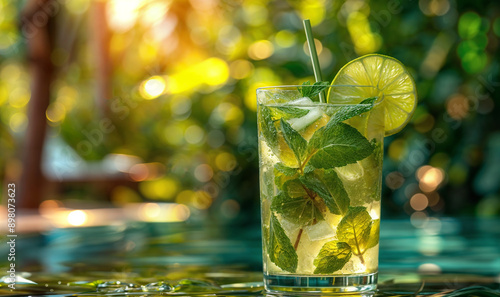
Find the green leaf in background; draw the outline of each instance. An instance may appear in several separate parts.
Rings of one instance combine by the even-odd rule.
[[[282,187],[286,181],[287,181],[294,178],[293,177],[297,175],[298,171],[298,169],[285,166],[283,163],[279,162],[274,165],[274,182],[278,189],[282,189]]]
[[[380,219],[376,219],[371,222],[371,226],[369,238],[367,242],[366,247],[362,250],[366,250],[371,248],[375,246],[379,243],[380,223]]]
[[[347,243],[334,240],[326,243],[321,249],[318,255],[314,260],[314,264],[316,268],[314,272],[316,274],[329,274],[339,270],[343,268],[345,264],[349,261],[352,255],[351,247]]]
[[[345,242],[351,246],[355,254],[360,254],[363,252],[361,248],[367,246],[368,241],[370,234],[372,224],[371,217],[367,211],[365,207],[357,206],[359,207],[350,207],[346,215],[342,219],[339,224],[337,228],[337,237],[339,241]]]
[[[308,163],[310,165],[316,168],[322,168],[327,169],[335,167],[341,167],[365,158],[373,152],[373,148],[369,141],[353,127],[344,123],[339,123],[332,126],[327,126],[316,131],[310,141],[307,150],[308,154],[313,154]]]
[[[311,86],[310,82],[309,81],[302,83],[302,86],[307,86],[305,87],[298,87],[298,91],[300,92],[303,97],[308,97],[312,99],[314,97],[324,90],[329,86],[329,82],[324,81],[320,82],[316,82]]]
[[[276,212],[282,215],[282,217],[289,221],[297,224],[303,227],[311,225],[315,223],[324,219],[321,213],[320,209],[318,209],[314,202],[311,198],[307,196],[292,198],[284,192],[280,192],[277,196],[274,197],[271,206],[271,210]]]
[[[280,121],[281,132],[282,131],[284,139],[295,155],[300,164],[304,157],[307,147],[307,141],[285,121],[282,118]]]
[[[308,114],[310,110],[308,109],[299,108],[290,106],[273,106],[271,107],[273,114],[273,116],[277,118],[281,118],[285,120],[288,120],[292,118],[299,118],[304,116]]]
[[[261,131],[267,143],[273,151],[277,150],[278,146],[278,132],[274,124],[272,117],[271,112],[269,108],[265,106],[260,106],[260,118],[258,122],[261,126],[260,132]]]
[[[271,214],[269,236],[268,253],[269,251],[269,259],[279,267],[284,270],[292,273],[296,271],[298,263],[298,257],[294,248],[277,218],[276,218],[274,214]]]
[[[299,178],[307,187],[317,193],[324,201],[330,212],[339,215],[343,215],[347,212],[350,202],[347,192],[346,192],[342,182],[339,178],[337,174],[332,168],[328,170],[317,170],[313,172],[306,173]]]
[[[376,97],[371,97],[373,98],[368,98],[364,100],[360,103],[355,105],[348,105],[340,107],[331,118],[326,126],[333,126],[337,124],[353,117],[361,114],[367,112],[373,108]]]

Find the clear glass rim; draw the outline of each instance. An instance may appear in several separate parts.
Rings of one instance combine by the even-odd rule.
[[[315,87],[317,86],[309,85],[280,85],[276,86],[272,86],[260,87],[256,89],[256,91],[263,90],[282,89],[287,89],[301,87]],[[375,86],[365,85],[326,85],[325,88],[340,87],[351,87],[372,88],[376,88]]]
[[[257,101],[258,105],[282,105],[295,106],[295,104],[287,102],[273,103],[268,102],[264,103],[259,102],[259,93],[263,94],[267,92],[280,91],[293,91],[298,92],[297,87],[314,87],[311,85],[279,85],[277,86],[272,86],[260,87],[256,89]],[[328,106],[345,106],[349,105],[354,106],[359,105],[363,105],[365,104],[340,101],[338,98],[332,98],[332,102],[316,102],[308,107],[319,106],[317,105]],[[376,89],[376,86],[364,85],[326,85],[324,91],[329,92],[331,88],[333,93],[335,88],[371,88]],[[377,98],[374,105],[379,105],[380,103],[379,96],[372,96]],[[303,104],[299,104],[296,106],[305,107]]]

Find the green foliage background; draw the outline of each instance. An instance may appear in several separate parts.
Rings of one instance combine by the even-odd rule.
[[[421,210],[427,215],[469,215],[492,216],[500,214],[500,139],[498,115],[500,77],[499,70],[500,4],[494,1],[423,0],[417,1],[323,1],[319,0],[297,1],[129,1],[127,5],[111,0],[108,5],[108,20],[112,33],[109,50],[114,69],[112,77],[113,98],[109,98],[110,104],[116,104],[110,115],[104,116],[95,100],[96,58],[92,48],[92,1],[67,1],[56,1],[60,8],[53,18],[57,25],[52,61],[58,70],[52,89],[52,102],[47,111],[49,134],[46,151],[68,148],[74,153],[69,158],[94,162],[117,161],[116,156],[124,156],[150,166],[149,175],[135,187],[119,187],[107,196],[91,187],[68,189],[54,199],[110,200],[117,204],[135,201],[175,201],[190,205],[195,213],[210,213],[223,220],[258,220],[258,171],[255,102],[255,88],[262,86],[299,83],[314,79],[309,59],[304,49],[305,39],[301,19],[310,18],[316,38],[324,77],[331,81],[342,65],[361,55],[375,52],[395,57],[406,65],[417,83],[419,104],[411,123],[400,133],[385,139],[383,216],[410,215]],[[27,123],[26,111],[30,96],[30,78],[26,54],[26,37],[18,24],[24,1],[2,0],[0,16],[0,81],[2,173],[4,177],[16,176],[19,169],[20,152]],[[81,145],[99,126],[104,117],[110,119],[115,128],[87,152]],[[411,198],[423,192],[429,205],[423,210],[412,208]],[[441,172],[429,177],[434,186],[428,187],[419,180],[428,168]],[[146,86],[151,79],[150,92],[160,89],[160,93],[151,97]],[[48,158],[50,167],[64,158]],[[81,165],[69,171],[85,171]]]

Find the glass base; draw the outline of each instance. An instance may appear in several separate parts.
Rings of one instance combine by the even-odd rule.
[[[289,275],[268,275],[264,274],[264,284],[267,293],[274,294],[321,295],[325,295],[343,293],[353,293],[375,291],[378,277],[378,273],[350,275],[330,276],[311,276]]]

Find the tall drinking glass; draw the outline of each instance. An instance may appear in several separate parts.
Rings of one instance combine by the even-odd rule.
[[[320,294],[369,291],[376,288],[378,264],[382,159],[383,155],[384,117],[383,108],[377,108],[378,97],[365,98],[363,94],[378,94],[368,86],[330,86],[320,92],[313,86],[282,86],[257,89],[261,210],[262,214],[263,260],[265,290],[272,293],[315,293]],[[326,103],[320,103],[320,93],[323,99]]]

